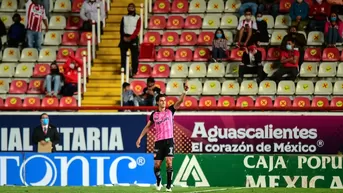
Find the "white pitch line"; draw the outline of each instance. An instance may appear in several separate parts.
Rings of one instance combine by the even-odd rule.
[[[228,188],[225,188],[221,189],[215,189],[205,190],[190,192],[191,193],[199,193],[212,192],[223,191],[228,190]]]

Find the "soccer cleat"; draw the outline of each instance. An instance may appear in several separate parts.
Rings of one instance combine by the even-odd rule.
[[[159,186],[156,185],[156,190],[159,191],[162,189],[163,185],[162,186],[161,182]]]
[[[170,188],[166,188],[166,192],[172,192],[172,189]]]

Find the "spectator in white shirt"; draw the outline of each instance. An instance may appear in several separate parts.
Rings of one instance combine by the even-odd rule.
[[[92,20],[94,20],[97,24],[98,20],[98,12],[97,8],[99,4],[100,8],[100,24],[101,34],[103,34],[103,22],[106,16],[104,5],[102,1],[100,0],[85,0],[81,8],[80,12],[80,16],[84,22],[83,23],[82,30],[85,31],[91,31],[92,29]]]
[[[253,30],[257,31],[257,26],[256,21],[253,21],[252,18],[252,10],[249,8],[245,10],[245,19],[240,21],[238,26],[237,29],[237,47],[241,47],[241,45],[242,41],[244,45],[242,46],[246,47],[253,44],[254,38],[252,38],[253,34]]]

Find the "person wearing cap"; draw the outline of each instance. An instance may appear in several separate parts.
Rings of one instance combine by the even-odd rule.
[[[101,36],[103,33],[103,22],[105,19],[106,15],[103,1],[101,0],[87,0],[83,2],[80,12],[80,16],[81,18],[84,22],[83,23],[82,30],[84,31],[91,32],[92,30],[92,21],[93,19],[96,23],[97,26],[98,24],[98,11],[97,7],[100,6],[100,26]]]
[[[124,69],[126,68],[126,55],[128,50],[130,49],[131,55],[131,61],[132,75],[136,75],[138,68],[139,44],[139,40],[138,35],[140,32],[141,24],[141,20],[140,16],[136,14],[135,4],[131,3],[127,6],[128,14],[124,16],[123,17],[121,21],[120,28],[120,42],[118,46],[120,47],[121,57],[121,64]]]
[[[239,77],[238,82],[241,83],[245,74],[257,74],[257,80],[256,80],[258,83],[262,81],[266,78],[266,74],[263,70],[262,59],[262,55],[261,51],[258,50],[256,45],[254,44],[245,49],[244,47],[245,50],[242,56],[242,61],[240,65],[239,66]]]

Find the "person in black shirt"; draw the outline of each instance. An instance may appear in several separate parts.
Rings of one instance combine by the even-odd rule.
[[[50,66],[50,74],[45,77],[45,83],[46,95],[49,96],[53,96],[51,95],[57,96],[61,89],[62,75],[59,70],[59,68],[56,62],[52,62]],[[52,91],[52,86],[54,91],[53,93]]]
[[[267,43],[269,42],[269,38],[268,27],[267,22],[263,20],[262,16],[263,16],[261,12],[258,12],[256,16],[257,31],[256,32],[254,35],[256,42],[263,42],[263,43],[267,42]]]
[[[25,45],[26,32],[25,25],[20,22],[21,20],[21,16],[17,13],[15,14],[14,14],[12,18],[13,22],[8,31],[7,40],[8,47],[18,47],[20,43]]]
[[[147,87],[143,89],[143,93],[141,97],[143,99],[141,103],[142,103],[143,106],[155,106],[156,104],[156,96],[160,94],[162,90],[155,85],[155,81],[153,77],[149,77],[147,80]]]

